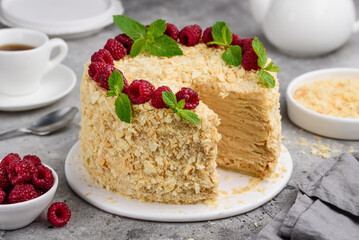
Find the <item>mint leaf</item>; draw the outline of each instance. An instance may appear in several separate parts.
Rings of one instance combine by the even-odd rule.
[[[279,72],[280,70],[278,66],[272,64],[275,64],[272,62],[270,62],[264,69],[271,72]]]
[[[215,44],[226,47],[227,46],[229,45],[226,44],[221,42],[215,41],[211,41],[213,42],[208,42],[207,45]]]
[[[131,48],[130,55],[131,57],[135,57],[145,50],[147,43],[147,39],[145,38],[140,38],[136,40],[135,40]]]
[[[262,69],[263,70],[258,71],[257,74],[264,83],[269,84],[267,85],[271,88],[274,88],[275,84],[275,80],[273,76],[269,73],[266,71]]]
[[[222,30],[226,24],[225,22],[216,22],[212,27],[212,34],[214,41],[224,43],[222,44],[226,44],[226,43],[223,38],[222,34]]]
[[[114,15],[113,18],[114,22],[119,29],[121,30],[134,41],[142,37],[143,39],[148,31],[146,27],[140,23],[126,16],[122,15]]]
[[[107,96],[115,96],[119,95],[122,91],[124,87],[124,82],[122,74],[118,71],[116,70],[111,73],[111,74],[108,81],[109,83],[109,87],[110,91],[107,94]]]
[[[257,37],[255,37],[252,42],[252,46],[254,50],[258,57],[258,66],[262,67],[263,69],[267,61],[267,54],[264,47]]]
[[[124,87],[124,82],[122,74],[118,71],[116,70],[111,73],[111,74],[109,78],[109,85],[110,91],[107,92],[107,97],[116,96],[118,96],[115,102],[115,109],[116,113],[120,120],[130,124],[131,120],[131,103],[127,95],[123,93],[121,93]]]
[[[154,38],[154,42],[148,42],[145,48],[149,53],[153,55],[167,57],[179,55],[183,55],[183,53],[181,49],[175,41],[170,37],[166,35],[162,35],[162,36]]]
[[[180,109],[183,109],[185,105],[185,101],[186,100],[182,99],[177,103],[177,106],[176,107]]]
[[[163,92],[162,91],[162,96],[163,100],[168,107],[172,109],[172,110],[176,112],[175,110],[176,108],[177,102],[176,95],[175,97],[174,93],[167,91]]]
[[[274,65],[269,69],[265,69],[271,72],[279,72],[280,71],[279,66]]]
[[[151,33],[153,37],[158,37],[164,34],[165,31],[167,26],[165,20],[159,19],[151,23],[148,29],[148,32],[150,35]]]
[[[116,94],[116,93],[112,91],[108,91],[106,95],[107,97],[118,96],[118,94]]]
[[[222,57],[223,61],[229,64],[234,66],[238,66],[241,64],[242,58],[242,51],[240,46],[239,46],[234,45],[227,48],[222,55]]]
[[[226,23],[222,28],[222,36],[225,44],[226,43],[228,45],[230,45],[232,41],[232,37],[233,38],[231,33]]]
[[[222,44],[215,43],[218,45],[224,46],[228,46],[231,44],[232,40],[232,34],[229,29],[226,23],[224,22],[216,22],[212,27],[212,34],[214,41],[214,42],[218,42]]]
[[[266,70],[271,69],[271,68],[273,65],[274,64],[272,60],[264,69]]]
[[[115,107],[116,113],[120,120],[127,123],[131,123],[131,103],[127,95],[122,93],[117,97],[117,98],[115,102]]]
[[[196,113],[186,109],[184,109],[179,111],[178,110],[178,115],[182,118],[188,120],[188,121],[197,125],[201,124],[200,123],[200,121],[197,114]]]

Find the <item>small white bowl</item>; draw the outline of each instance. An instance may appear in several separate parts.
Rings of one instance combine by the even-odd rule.
[[[23,202],[12,204],[3,204],[5,205],[0,204],[0,230],[11,230],[21,228],[31,223],[48,207],[52,200],[56,192],[58,185],[58,177],[56,173],[52,168],[45,164],[42,164],[51,170],[53,174],[54,178],[54,183],[52,187],[48,191],[42,195],[36,198]]]
[[[329,69],[324,69],[306,73],[295,78],[289,85],[286,92],[286,97],[288,108],[288,114],[291,121],[300,127],[316,134],[332,138],[351,140],[359,140],[359,119],[342,118],[321,114],[306,108],[297,102],[294,98],[295,91],[301,86],[306,83],[326,79],[335,79],[352,78],[359,79],[359,69],[351,68],[333,68]]]

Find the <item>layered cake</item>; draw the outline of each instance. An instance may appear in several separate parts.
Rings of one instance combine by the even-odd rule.
[[[279,70],[266,56],[266,52],[257,38],[240,39],[238,35],[230,33],[225,23],[219,22],[203,31],[198,25],[187,26],[180,31],[173,25],[159,20],[146,27],[139,23],[124,16],[114,16],[115,22],[124,33],[119,35],[114,39],[109,39],[104,47],[93,55],[90,62],[86,65],[81,85],[81,95],[82,113],[80,139],[80,150],[84,165],[92,179],[109,190],[117,192],[126,197],[147,201],[182,204],[191,204],[216,198],[218,183],[217,166],[263,178],[273,170],[280,152],[280,141],[279,86],[275,72]]]

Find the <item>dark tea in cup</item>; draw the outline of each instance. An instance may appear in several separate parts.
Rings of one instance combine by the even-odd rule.
[[[19,44],[8,44],[4,45],[1,45],[0,47],[0,51],[18,51],[29,50],[35,48],[35,47],[29,45]]]

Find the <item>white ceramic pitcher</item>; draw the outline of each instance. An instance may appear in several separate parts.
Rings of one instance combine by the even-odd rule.
[[[359,31],[359,21],[356,22],[355,6],[352,0],[250,0],[251,11],[254,17],[261,25],[265,35],[271,43],[284,53],[295,56],[300,56],[304,57],[320,55],[330,52],[345,44],[352,34]]]

